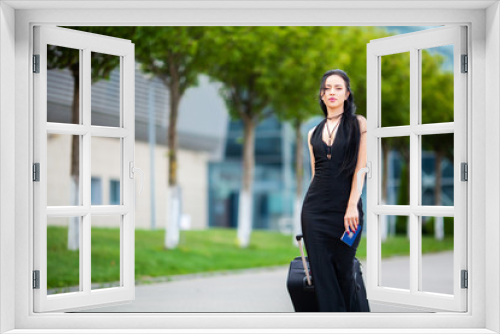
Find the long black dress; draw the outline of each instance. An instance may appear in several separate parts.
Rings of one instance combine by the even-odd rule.
[[[322,133],[326,122],[326,118],[320,122],[311,135],[311,142],[315,163],[315,173],[304,200],[301,215],[302,229],[318,302],[319,311],[339,312],[350,311],[352,303],[354,285],[352,268],[354,256],[361,237],[361,230],[352,247],[339,240],[345,230],[344,219],[351,190],[353,173],[346,175],[345,171],[338,176],[345,154],[345,148],[347,141],[347,124],[342,115],[331,149],[331,159],[327,158],[328,145],[322,140]],[[357,205],[360,228],[362,229],[364,216],[362,208],[361,197]]]

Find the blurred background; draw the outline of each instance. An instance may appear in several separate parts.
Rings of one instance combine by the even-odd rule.
[[[140,283],[152,278],[191,273],[287,264],[299,252],[292,238],[300,229],[301,204],[311,179],[307,132],[324,118],[318,105],[320,78],[326,70],[341,68],[349,75],[358,114],[366,116],[366,45],[371,40],[435,27],[350,27],[66,27],[131,40],[135,45],[136,60],[135,81],[135,165],[145,172],[143,194],[136,193],[136,281]],[[80,51],[54,46],[48,49],[47,122],[80,124]],[[422,123],[453,122],[453,45],[422,51]],[[47,206],[82,205],[79,196],[80,136],[49,134],[47,138],[48,183]],[[48,288],[52,294],[77,290],[80,275],[78,229],[72,229],[71,224],[81,224],[78,217],[48,219]],[[421,205],[453,205],[453,134],[423,136]],[[91,126],[121,127],[121,66],[119,57],[92,52]],[[120,205],[122,201],[120,138],[91,137],[91,205]],[[96,288],[120,286],[120,216],[92,216],[92,282]],[[409,125],[409,52],[382,57],[382,126]],[[382,139],[382,196],[385,204],[409,205],[409,137]],[[422,253],[453,249],[453,217],[422,217]],[[383,257],[409,254],[407,216],[387,216],[382,218]],[[363,239],[357,257],[366,257],[366,243]],[[361,199],[366,213],[366,192],[364,188]]]

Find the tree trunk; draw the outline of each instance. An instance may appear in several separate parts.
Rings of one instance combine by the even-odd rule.
[[[256,124],[254,119],[248,118],[244,118],[244,136],[243,159],[243,186],[240,192],[238,207],[238,229],[237,234],[240,247],[245,248],[249,245],[252,226],[253,191],[252,188],[254,175],[255,157],[255,128]]]
[[[71,205],[78,206],[81,204],[79,198],[80,192],[79,185],[80,173],[79,169],[80,157],[80,145],[79,136],[73,135],[71,138],[71,155],[70,178],[70,200]],[[71,68],[74,84],[72,111],[72,124],[80,124],[79,95],[80,82],[79,79],[79,63],[75,63]],[[68,232],[68,242],[67,246],[69,250],[79,250],[80,217],[71,217],[69,221]]]
[[[441,189],[442,179],[441,175],[442,155],[438,150],[435,154],[435,193],[435,205],[440,207],[441,203]],[[444,236],[444,217],[440,216],[435,217],[435,222],[434,226],[435,230],[435,238],[438,240],[443,240]]]
[[[303,176],[304,170],[303,165],[304,161],[303,154],[303,139],[301,129],[302,121],[297,119],[294,125],[296,141],[296,190],[294,204],[294,212],[293,219],[294,233],[292,242],[296,245],[298,245],[295,236],[302,233],[301,226],[301,213],[303,197],[302,195],[303,191]]]
[[[180,102],[180,82],[178,74],[172,61],[169,61],[171,80],[168,84],[170,96],[170,108],[168,132],[168,167],[169,171],[168,178],[167,215],[167,221],[165,243],[166,249],[172,249],[177,247],[179,239],[179,229],[180,225],[182,201],[180,188],[177,183],[177,133],[176,129],[178,116],[178,110]]]
[[[80,217],[69,217],[68,236],[68,245],[67,243],[68,250],[78,250],[80,242],[79,243],[80,233]],[[78,179],[73,178],[75,177],[70,177],[70,200],[73,205],[79,205],[78,201],[79,195]]]
[[[180,228],[181,206],[181,199],[180,188],[177,186],[169,186],[167,192],[167,230],[165,236],[165,247],[168,249],[175,249],[178,245],[180,237],[179,228]]]

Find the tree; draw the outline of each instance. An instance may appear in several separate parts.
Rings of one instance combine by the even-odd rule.
[[[223,83],[221,93],[232,119],[240,119],[244,126],[243,153],[243,168],[242,187],[239,198],[238,221],[238,240],[241,247],[247,247],[250,241],[250,236],[252,228],[253,186],[255,155],[254,149],[255,141],[255,128],[259,122],[272,114],[270,106],[273,97],[272,92],[272,69],[284,56],[276,43],[279,32],[287,27],[263,27],[217,27],[205,28],[207,33],[202,50],[205,62],[205,71],[212,79]]]
[[[80,78],[79,51],[72,49],[49,45],[47,49],[47,70],[60,69],[69,69],[73,78],[73,99],[71,109],[72,124],[80,124],[79,116],[80,112],[79,108],[80,92]],[[103,79],[108,79],[112,70],[119,65],[119,58],[104,54],[91,52],[92,63],[91,72],[92,83],[96,82]],[[78,186],[80,172],[79,167],[80,163],[79,158],[79,136],[72,136],[71,150],[70,177],[70,191],[71,205],[80,205],[79,201]],[[68,27],[72,29],[104,35],[130,39],[135,28],[131,27]],[[79,217],[74,217],[70,219],[68,230],[68,249],[73,250],[79,249]]]
[[[198,84],[197,78],[201,64],[199,48],[199,41],[204,34],[204,27],[195,27],[138,27],[135,36],[136,40],[140,41],[136,46],[136,59],[141,65],[141,69],[147,73],[150,73],[162,80],[169,93],[169,122],[167,138],[168,143],[168,168],[167,225],[165,241],[165,247],[171,249],[177,247],[179,240],[179,228],[181,216],[181,204],[180,187],[177,180],[178,163],[177,158],[177,122],[181,98],[187,89]]]
[[[270,77],[273,97],[271,103],[278,118],[282,121],[290,122],[294,130],[296,142],[295,149],[295,169],[296,187],[293,214],[294,235],[299,234],[301,229],[300,215],[303,198],[303,172],[304,156],[308,156],[307,151],[304,153],[303,144],[302,127],[305,121],[311,117],[322,115],[318,102],[320,79],[325,71],[335,68],[343,68],[347,59],[335,51],[348,40],[349,28],[345,27],[300,27],[284,27],[278,31],[276,42],[283,56],[271,69],[273,73]],[[330,37],[336,35],[335,41]],[[344,53],[349,57],[349,51]],[[333,57],[336,53],[340,57]]]
[[[437,54],[431,55],[427,50],[423,50],[422,55],[422,78],[425,78],[422,84],[422,112],[422,124],[449,122],[454,120],[454,77],[453,72],[444,71],[442,68],[444,61],[444,56]],[[454,143],[453,138],[453,134],[432,135],[422,141],[422,150],[433,150],[435,155],[435,189],[434,193],[435,199],[434,203],[438,206],[443,204],[441,203],[442,181],[442,161],[446,158],[453,163],[454,158],[453,151]],[[441,241],[444,237],[444,217],[439,216],[434,219],[435,238]]]
[[[422,106],[422,124],[448,122],[453,120],[453,73],[447,73],[441,69],[445,58],[439,54],[431,55],[425,48],[422,52],[422,94],[421,98]],[[382,69],[382,126],[394,126],[409,125],[410,106],[409,81],[409,53],[383,56],[381,61]],[[408,196],[409,188],[404,186],[408,183],[410,172],[410,153],[409,149],[410,137],[399,137],[397,138],[385,138],[382,142],[382,161],[383,165],[382,198],[387,200],[388,162],[388,154],[390,150],[397,150],[403,159],[404,167],[400,176],[402,188],[400,190],[398,204],[408,203]],[[441,191],[441,162],[443,155],[453,160],[453,137],[448,135],[422,137],[422,150],[429,150],[433,149],[436,155],[436,168],[435,205],[440,205]],[[443,217],[436,217],[436,237],[441,238],[443,229]],[[399,216],[395,222],[399,225],[397,229],[401,232],[402,224],[407,224],[408,218]],[[407,194],[401,194],[402,190]],[[381,231],[383,236],[385,231]]]

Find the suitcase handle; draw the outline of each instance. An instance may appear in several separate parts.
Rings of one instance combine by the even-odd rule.
[[[305,258],[305,257],[301,240],[302,240],[303,236],[304,235],[300,234],[296,236],[296,239],[298,243],[300,249],[302,260],[303,265],[306,276],[307,282],[310,287],[312,285],[310,277],[309,272]]]

